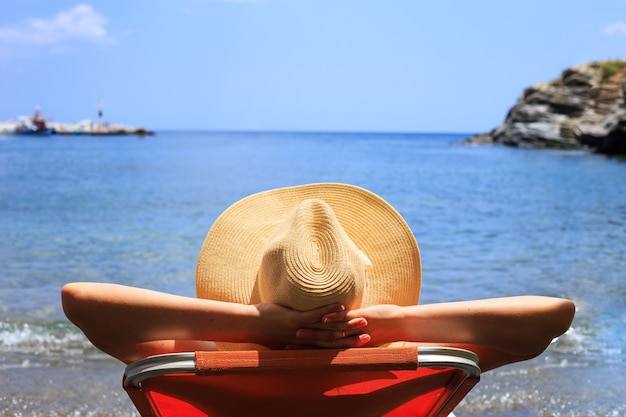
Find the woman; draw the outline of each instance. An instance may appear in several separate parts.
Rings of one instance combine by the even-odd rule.
[[[556,337],[568,330],[576,309],[571,301],[559,298],[528,296],[424,305],[417,305],[421,283],[421,269],[419,251],[411,230],[398,213],[380,197],[366,190],[346,184],[312,184],[267,191],[247,197],[228,208],[216,221],[207,235],[200,254],[196,278],[197,299],[113,284],[75,283],[66,285],[61,293],[66,316],[81,329],[96,347],[126,363],[153,354],[216,348],[240,349],[261,348],[342,348],[384,345],[400,341],[468,348],[478,354],[482,371],[538,356]]]

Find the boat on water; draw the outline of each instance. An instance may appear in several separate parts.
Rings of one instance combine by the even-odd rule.
[[[14,134],[23,135],[48,135],[52,133],[52,129],[47,125],[47,120],[42,114],[39,108],[36,108],[35,113],[31,116],[23,116],[19,117],[19,124],[15,128]]]

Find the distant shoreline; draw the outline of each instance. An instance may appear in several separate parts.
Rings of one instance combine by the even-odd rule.
[[[107,122],[100,121],[96,123],[90,120],[83,120],[79,122],[69,123],[57,122],[51,123],[47,117],[43,116],[38,107],[32,116],[20,116],[17,121],[13,120],[8,120],[4,122],[0,122],[0,134],[15,135],[31,135],[46,136],[55,134],[64,135],[116,136],[129,135],[137,135],[141,136],[154,135],[154,132],[142,127],[127,126],[120,124],[111,125]]]
[[[155,132],[142,128],[124,128],[120,130],[114,129],[102,131],[76,131],[66,130],[60,131],[54,130],[49,134],[53,135],[76,136],[128,136],[132,135],[141,136],[150,136],[155,135]]]

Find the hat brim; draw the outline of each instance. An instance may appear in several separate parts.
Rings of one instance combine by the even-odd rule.
[[[275,189],[248,196],[232,205],[219,216],[207,234],[200,252],[196,274],[196,295],[201,298],[246,304],[255,304],[261,302],[255,283],[265,245],[277,227],[292,213],[301,201],[312,198],[321,199],[331,206],[344,230],[360,250],[365,253],[372,263],[372,269],[368,273],[363,306],[379,304],[414,305],[418,303],[421,284],[421,269],[419,249],[412,232],[400,214],[387,202],[372,192],[352,185],[333,183],[321,183]]]

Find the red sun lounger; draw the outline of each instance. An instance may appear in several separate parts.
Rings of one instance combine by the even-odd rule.
[[[267,351],[228,351],[194,352],[156,355],[135,361],[127,366],[122,385],[143,417],[202,416],[219,417],[260,416],[283,417],[332,417],[407,416],[422,417],[447,416],[480,379],[478,357],[470,351],[451,348],[404,347],[400,348],[360,348],[346,349]]]

